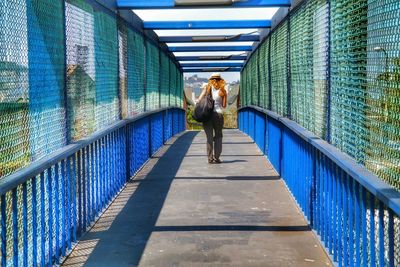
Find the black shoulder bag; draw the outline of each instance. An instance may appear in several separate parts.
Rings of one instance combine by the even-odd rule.
[[[214,99],[213,101],[211,90],[196,104],[193,114],[193,117],[196,121],[201,122],[205,122],[210,119],[211,119],[213,113],[214,107]],[[206,90],[208,91],[208,87]]]

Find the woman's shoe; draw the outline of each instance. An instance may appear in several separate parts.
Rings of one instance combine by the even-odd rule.
[[[214,163],[214,159],[210,159],[212,160],[208,160],[209,165],[210,164],[213,164]]]
[[[219,164],[223,162],[218,158],[219,159],[214,159],[214,163],[215,163]]]

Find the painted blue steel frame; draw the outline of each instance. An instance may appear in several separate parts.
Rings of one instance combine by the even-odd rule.
[[[182,68],[194,67],[197,68],[216,67],[223,67],[221,68],[228,67],[243,67],[243,63],[219,63],[221,62],[205,63],[198,62],[196,63],[182,63],[180,64]]]
[[[170,52],[199,52],[218,51],[252,51],[252,46],[170,46],[169,49]]]
[[[118,0],[116,1],[118,9],[160,9],[173,8],[186,7],[184,6],[175,6],[175,0]],[[228,7],[236,8],[259,7],[290,7],[291,3],[291,0],[248,0],[244,1],[236,1]],[[189,7],[203,7],[201,8],[208,7],[226,7],[226,5],[206,5],[208,6],[203,5],[193,6],[193,5]]]
[[[244,35],[232,36],[211,36],[210,35],[209,40],[207,36],[202,36],[201,38],[197,37],[197,40],[195,36],[163,36],[159,37],[159,42],[170,43],[192,42],[200,43],[203,42],[237,42],[256,41],[256,42],[260,41],[260,35],[256,34],[242,34]]]
[[[125,184],[162,145],[173,135],[185,130],[185,110],[173,107],[143,113],[133,118],[121,121],[85,139],[69,145],[15,173],[0,180],[1,208],[1,266],[47,266],[58,264],[61,256],[65,256],[71,251],[72,245],[88,228],[123,188]],[[6,247],[11,244],[12,251]],[[142,154],[137,151],[148,151]],[[11,228],[10,222],[7,218],[11,218]]]
[[[358,164],[351,158],[294,122],[275,113],[253,106],[240,108],[238,116],[239,128],[255,140],[261,149],[263,142],[259,140],[258,132],[266,131],[264,144],[267,143],[267,154],[271,162],[286,184],[307,219],[311,227],[316,231],[333,261],[342,266],[395,266],[399,247],[394,246],[397,236],[393,225],[400,220],[400,193]],[[250,130],[254,120],[256,116],[256,131]],[[266,116],[259,116],[260,112]]]
[[[217,57],[211,56],[210,57],[204,56],[178,56],[174,58],[178,61],[198,61],[205,60],[203,61],[216,60],[246,60],[247,58],[247,56],[241,55],[234,55],[230,56],[215,56]]]
[[[196,29],[236,29],[271,28],[271,20],[216,20],[214,21],[143,21],[143,29],[171,30]]]
[[[183,68],[183,72],[186,73],[203,72],[240,72],[241,70],[241,68],[239,67],[228,67],[226,68]]]

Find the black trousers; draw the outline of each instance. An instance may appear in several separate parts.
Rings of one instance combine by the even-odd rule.
[[[218,113],[214,112],[211,119],[206,122],[203,122],[203,127],[205,131],[207,139],[207,152],[208,160],[210,161],[214,159],[212,158],[219,159],[220,156],[222,152],[222,140],[223,136],[222,132],[224,123],[224,119],[223,114]]]

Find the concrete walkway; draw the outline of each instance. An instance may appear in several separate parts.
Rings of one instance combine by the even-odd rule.
[[[63,266],[163,266],[310,266],[332,266],[331,262],[307,224],[281,180],[250,138],[235,130],[224,131],[223,165],[208,165],[205,153],[205,137],[203,132],[187,132],[169,142],[142,170],[127,186],[89,232],[81,240],[73,252],[64,262]]]

